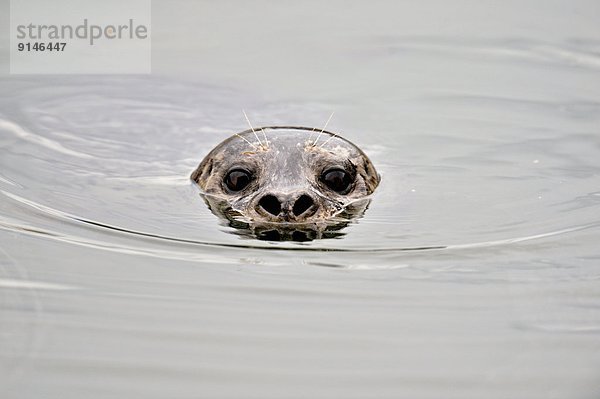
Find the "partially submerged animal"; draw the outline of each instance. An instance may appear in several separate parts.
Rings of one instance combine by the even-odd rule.
[[[349,141],[329,131],[295,126],[271,126],[251,129],[236,134],[217,145],[203,160],[190,177],[198,184],[209,207],[213,213],[229,221],[230,226],[241,228],[258,238],[273,240],[291,240],[302,241],[340,235],[337,231],[366,210],[372,194],[380,182],[380,177],[368,157],[356,146]]]

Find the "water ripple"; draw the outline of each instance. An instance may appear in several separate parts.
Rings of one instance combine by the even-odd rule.
[[[223,243],[179,238],[153,233],[132,230],[87,219],[46,206],[6,191],[0,190],[3,195],[25,205],[51,216],[83,225],[91,226],[112,232],[125,234],[130,236],[147,238],[183,244],[211,247],[284,251],[365,253],[420,252],[446,250],[458,250],[482,248],[508,245],[547,238],[599,227],[600,223],[591,223],[538,234],[491,241],[448,245],[428,245],[409,247],[335,248],[312,246],[284,246]],[[0,221],[0,228],[11,231],[15,231],[42,236],[70,243],[119,252],[179,259],[183,260],[200,259],[205,258],[193,252],[178,252],[170,250],[160,250],[148,247],[131,247],[105,241],[87,239],[82,237],[56,232],[25,224],[20,221],[5,219]]]

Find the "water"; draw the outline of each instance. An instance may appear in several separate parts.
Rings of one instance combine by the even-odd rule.
[[[0,82],[0,388],[6,398],[129,397],[279,398],[283,397],[408,398],[600,398],[600,44],[596,2],[533,2],[525,3],[358,3],[296,4],[246,3],[192,4],[185,2],[153,5],[153,76],[4,76]],[[246,127],[240,109],[245,108],[255,125],[288,124],[319,126],[335,111],[329,127],[364,148],[383,177],[366,216],[345,229],[342,238],[301,243],[260,241],[237,236],[212,215],[187,177],[208,151],[221,140]]]

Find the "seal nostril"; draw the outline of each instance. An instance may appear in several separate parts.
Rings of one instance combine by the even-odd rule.
[[[277,197],[276,197],[272,195],[266,195],[259,200],[259,204],[264,210],[273,215],[278,216],[281,211],[281,204]]]
[[[294,204],[293,208],[293,212],[295,216],[299,216],[301,215],[314,205],[314,203],[313,199],[309,196],[305,194],[303,194],[298,198]]]

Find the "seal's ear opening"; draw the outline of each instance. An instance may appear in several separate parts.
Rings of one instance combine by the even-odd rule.
[[[366,156],[361,166],[358,170],[359,173],[365,182],[367,190],[367,194],[369,195],[373,193],[381,181],[381,177],[370,160]]]
[[[204,189],[204,183],[208,178],[211,174],[213,169],[213,159],[207,156],[200,164],[195,171],[191,174],[190,178]]]

